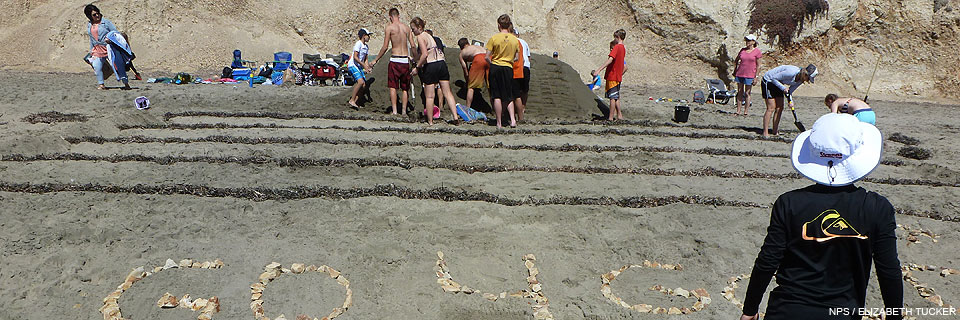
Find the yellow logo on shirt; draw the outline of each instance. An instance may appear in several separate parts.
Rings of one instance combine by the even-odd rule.
[[[860,233],[834,209],[830,209],[823,212],[814,219],[802,225],[802,238],[805,240],[814,240],[818,242],[823,242],[837,238],[846,238],[869,239]],[[808,227],[808,225],[815,225],[819,223],[819,233],[814,229]]]

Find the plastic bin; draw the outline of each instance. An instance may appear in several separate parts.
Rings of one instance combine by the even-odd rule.
[[[675,107],[674,121],[680,123],[684,123],[688,121],[690,110],[689,106],[681,105],[679,105]]]

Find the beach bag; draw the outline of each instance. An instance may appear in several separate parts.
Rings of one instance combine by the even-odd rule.
[[[698,90],[694,92],[693,97],[693,102],[702,105],[707,102],[706,101],[706,97],[703,91],[702,90]]]
[[[257,75],[257,76],[264,77],[271,77],[271,76],[273,73],[273,69],[269,67],[263,67]]]
[[[439,107],[438,106],[434,106],[433,115],[433,119],[439,119],[441,114],[441,111]],[[426,108],[423,110],[424,116],[427,116],[428,112],[429,111]]]
[[[181,72],[177,74],[174,78],[174,83],[177,84],[189,84],[192,80],[192,78],[190,74]]]
[[[230,67],[226,67],[222,70],[222,74],[221,78],[233,78],[233,69]]]
[[[485,114],[476,110],[467,107],[463,105],[457,104],[457,110],[458,116],[466,122],[471,122],[477,120],[481,120],[485,122],[488,120]]]
[[[270,79],[273,85],[282,85],[284,81],[284,72],[282,71],[275,71],[271,74]]]

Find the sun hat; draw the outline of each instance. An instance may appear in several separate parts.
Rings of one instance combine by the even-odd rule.
[[[758,40],[756,36],[752,34],[749,34],[744,37],[745,40],[754,41]]]
[[[794,142],[791,154],[791,160],[794,167],[799,173],[819,184],[830,186],[843,186],[851,184],[872,172],[879,164],[882,152],[882,137],[880,131],[872,125],[861,122],[854,116],[847,114],[830,113],[820,117],[814,124],[812,128],[800,134]]]
[[[135,107],[139,110],[145,110],[150,108],[150,102],[148,98],[144,96],[139,96],[141,97],[137,97],[134,101],[135,103]]]
[[[814,79],[818,74],[818,70],[816,66],[812,64],[810,64],[805,68],[809,76],[809,79],[810,83],[814,83]]]

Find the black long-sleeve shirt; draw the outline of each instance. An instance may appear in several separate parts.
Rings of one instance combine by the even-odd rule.
[[[885,308],[903,308],[903,294],[902,275],[897,254],[895,229],[896,225],[894,208],[885,197],[854,186],[834,187],[815,185],[782,194],[775,202],[766,236],[754,266],[745,297],[743,313],[747,315],[757,314],[762,297],[775,272],[778,286],[771,292],[768,311],[782,305],[795,305],[822,310],[823,316],[811,314],[797,315],[805,319],[829,318],[827,308],[836,307],[851,308],[850,312],[865,306],[865,299],[872,261],[876,266],[879,283]],[[899,319],[900,315],[886,318]]]

